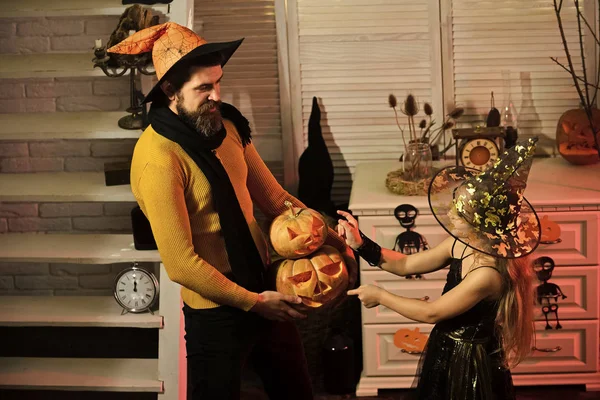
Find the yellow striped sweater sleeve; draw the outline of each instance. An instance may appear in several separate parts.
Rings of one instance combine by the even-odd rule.
[[[291,195],[279,184],[257,152],[253,144],[249,144],[245,150],[245,156],[248,167],[248,176],[247,185],[254,202],[270,221],[287,210],[284,203],[287,199],[296,207],[307,208],[302,202]],[[352,254],[352,252],[341,237],[332,229],[328,227],[328,235],[325,243],[332,246],[342,253]]]
[[[145,212],[151,224],[153,233],[166,271],[171,280],[185,287],[218,304],[233,306],[247,311],[255,304],[258,298],[258,294],[247,290],[233,282],[197,254],[194,247],[184,192],[184,178],[176,170],[150,162],[145,166],[140,178],[138,186],[139,193],[143,200]]]

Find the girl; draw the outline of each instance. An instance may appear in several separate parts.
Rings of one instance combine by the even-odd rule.
[[[347,212],[337,211],[344,219],[339,220],[338,231],[352,248],[371,265],[400,276],[428,273],[450,265],[442,296],[437,301],[429,302],[398,296],[370,284],[348,291],[348,295],[357,295],[366,308],[382,305],[416,321],[435,324],[420,362],[417,395],[418,399],[445,399],[458,400],[481,399],[515,399],[510,368],[518,364],[530,351],[534,337],[533,316],[533,271],[525,257],[538,246],[540,234],[540,225],[535,211],[523,196],[537,138],[516,145],[504,153],[501,158],[492,168],[482,173],[460,167],[449,167],[442,170],[435,176],[429,188],[428,198],[433,215],[451,236],[433,249],[407,256],[401,253],[382,248],[359,232],[357,221]]]

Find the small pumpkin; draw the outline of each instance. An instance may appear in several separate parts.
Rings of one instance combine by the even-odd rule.
[[[309,255],[321,247],[324,243],[327,236],[327,226],[324,219],[320,213],[309,208],[295,208],[290,201],[285,201],[288,210],[274,219],[270,227],[269,236],[274,250],[283,257],[289,259],[296,259]]]
[[[272,284],[279,293],[299,296],[306,306],[317,308],[336,298],[346,290],[348,285],[348,271],[342,255],[332,246],[325,245],[308,257],[299,259],[284,259],[277,262],[272,266],[271,273]]]
[[[572,164],[581,165],[594,164],[600,162],[600,158],[594,137],[594,134],[589,122],[585,109],[579,108],[566,111],[560,118],[557,125],[556,140],[559,152],[563,158]],[[600,110],[593,108],[591,113],[595,128],[600,127]],[[600,131],[596,134],[600,140]]]
[[[540,221],[541,229],[541,240],[540,238],[541,243],[550,244],[554,243],[558,243],[561,241],[560,237],[561,233],[561,229],[558,223],[549,219],[548,215],[544,215]]]
[[[425,346],[428,339],[427,335],[420,333],[419,329],[418,327],[412,330],[405,328],[399,329],[394,335],[394,345],[404,351],[408,353],[420,353],[424,351]]]

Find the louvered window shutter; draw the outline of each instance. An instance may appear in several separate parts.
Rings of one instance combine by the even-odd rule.
[[[279,93],[277,46],[277,37],[274,7],[274,0],[205,0],[196,2],[194,16],[195,31],[203,35],[209,43],[236,40],[245,36],[244,42],[225,66],[221,90],[222,101],[234,104],[249,119],[253,133],[253,142],[261,156],[280,183],[283,183],[282,140]]]
[[[549,58],[556,57],[566,65],[567,61],[561,40],[552,0],[494,1],[451,0],[442,9],[442,15],[446,14],[451,22],[442,36],[449,56],[445,60],[445,97],[466,108],[462,122],[484,123],[490,108],[490,92],[494,92],[496,108],[506,107],[510,96],[517,114],[518,137],[539,136],[538,152],[548,154],[556,154],[555,139],[557,122],[562,113],[579,105],[579,99],[570,75]],[[576,11],[572,1],[564,0],[562,18],[571,56],[577,68],[581,72],[582,61],[577,30]],[[587,61],[593,65],[595,56],[592,50]],[[593,76],[596,71],[593,67],[587,71]],[[584,48],[594,48],[584,42]],[[593,14],[589,21],[594,24]],[[590,36],[584,41],[589,42]]]
[[[348,203],[354,167],[359,163],[380,160],[397,160],[403,151],[402,139],[387,101],[389,93],[394,93],[400,101],[412,92],[420,102],[433,102],[434,111],[441,111],[441,50],[439,46],[439,6],[438,1],[378,0],[288,0],[288,18],[296,18],[288,32],[290,44],[290,63],[300,64],[295,74],[291,64],[291,81],[300,87],[291,95],[294,115],[294,135],[302,135],[303,148],[297,150],[299,156],[307,145],[307,127],[313,95],[320,99],[322,113],[321,128],[334,165],[335,179],[331,198],[337,204]],[[401,123],[405,124],[405,117],[401,115]],[[291,53],[297,48],[297,54]]]

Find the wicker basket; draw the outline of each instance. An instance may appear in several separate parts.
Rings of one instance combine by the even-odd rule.
[[[418,180],[410,180],[406,179],[403,169],[394,170],[388,173],[385,184],[389,191],[399,195],[410,196],[418,196],[427,195],[429,186],[432,179],[439,170],[438,168],[433,168],[432,175],[431,177],[425,178]]]

